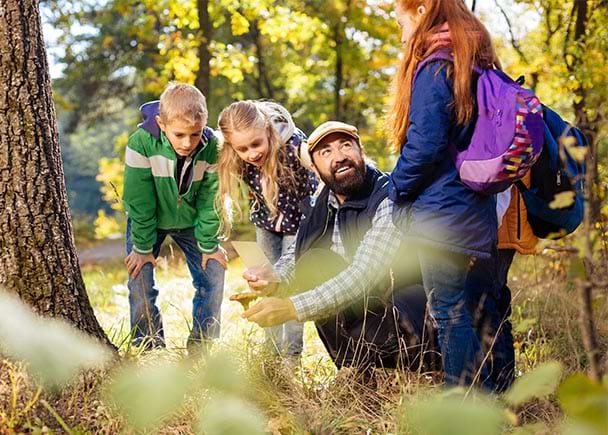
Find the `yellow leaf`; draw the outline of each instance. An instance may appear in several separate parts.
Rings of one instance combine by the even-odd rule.
[[[569,207],[574,204],[575,195],[575,191],[565,191],[559,193],[555,195],[553,201],[548,205],[552,209],[560,209]]]
[[[562,144],[566,149],[569,155],[575,160],[579,163],[584,163],[588,150],[588,148],[583,146],[578,146],[578,140],[573,136],[561,136],[560,140]]]
[[[249,31],[249,23],[245,17],[236,11],[231,18],[231,31],[234,36],[239,36],[244,34]]]

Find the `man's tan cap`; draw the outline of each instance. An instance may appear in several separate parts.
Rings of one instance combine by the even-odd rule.
[[[311,154],[316,146],[318,145],[323,138],[333,133],[339,132],[344,133],[359,141],[359,137],[357,128],[351,125],[337,121],[328,121],[318,126],[311,134],[308,139],[308,153]]]

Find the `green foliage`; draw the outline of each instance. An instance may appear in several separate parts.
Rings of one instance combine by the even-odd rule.
[[[239,435],[243,434],[260,435],[266,434],[264,420],[260,411],[245,401],[233,396],[217,396],[209,399],[207,406],[202,409],[196,433],[210,435]]]
[[[513,406],[521,405],[535,398],[539,398],[544,397],[553,393],[559,384],[562,373],[562,365],[556,362],[547,362],[539,366],[533,371],[517,379],[506,395],[505,399],[507,403]]]
[[[504,422],[504,417],[501,409],[496,402],[489,398],[481,395],[477,396],[472,395],[468,397],[460,390],[453,390],[416,403],[407,403],[405,407],[405,427],[400,428],[400,433],[406,433],[432,435],[489,435],[501,433],[501,427]]]
[[[608,425],[608,386],[595,383],[582,373],[576,373],[567,378],[558,389],[557,394],[560,405],[571,420],[571,426],[567,427],[566,433],[582,433],[581,430],[586,429],[588,434],[597,433],[597,434],[604,433]]]
[[[185,405],[187,398],[192,398],[201,405],[196,407],[201,409],[197,425],[198,433],[219,434],[264,433],[264,422],[259,411],[246,401],[239,398],[248,390],[248,377],[239,374],[239,367],[232,356],[221,351],[200,360],[193,358],[178,363],[161,359],[144,364],[125,366],[112,375],[107,386],[107,398],[127,419],[131,426],[140,430],[149,431],[159,427],[161,423]],[[214,392],[212,397],[204,397],[207,389]]]
[[[189,390],[192,384],[188,377],[188,368],[183,365],[165,362],[142,367],[136,365],[124,368],[115,374],[108,390],[109,400],[116,405],[127,418],[130,424],[136,428],[143,430],[156,426],[169,415],[179,409],[185,395]]]
[[[16,298],[0,290],[0,349],[5,353],[13,358],[26,363],[27,369],[37,376],[42,384],[52,389],[58,389],[71,382],[80,371],[85,369],[101,367],[110,357],[108,350],[96,341],[61,320],[40,318]]]

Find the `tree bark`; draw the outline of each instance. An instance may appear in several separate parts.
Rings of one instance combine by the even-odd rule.
[[[205,96],[209,106],[211,97],[211,90],[210,67],[211,55],[209,47],[213,36],[213,29],[208,10],[209,0],[197,0],[197,8],[199,23],[199,34],[200,41],[198,50],[199,66],[196,76],[195,85]]]
[[[42,36],[38,0],[3,0],[0,6],[0,121],[0,287],[17,294],[41,315],[64,318],[80,329],[108,344],[108,340],[96,319],[88,298],[80,270],[73,235],[62,166],[55,111],[53,104],[45,45]]]
[[[344,24],[339,20],[335,25],[334,30],[334,36],[336,57],[335,74],[334,101],[334,119],[340,120],[342,115],[341,106],[341,94],[344,77],[343,64],[343,45],[345,37],[344,36]]]
[[[589,142],[589,151],[586,157],[585,189],[584,194],[585,203],[584,220],[584,261],[586,280],[579,284],[579,300],[580,308],[579,319],[584,346],[589,359],[589,374],[592,379],[599,383],[603,376],[597,330],[594,322],[592,302],[593,298],[595,274],[595,262],[593,256],[592,230],[600,216],[600,201],[597,190],[599,186],[599,178],[597,158],[597,123],[590,120],[587,113],[587,91],[582,84],[574,91],[576,97],[573,106],[577,125],[587,137]],[[574,71],[583,64],[584,49],[580,48],[586,45],[586,33],[588,21],[588,7],[587,0],[574,0],[572,12],[575,20],[573,41],[579,48],[576,52],[570,70]]]
[[[257,69],[258,71],[256,79],[256,88],[261,99],[275,99],[275,90],[269,78],[264,55],[264,51],[262,37],[257,20],[253,20],[251,23],[253,41],[256,48],[257,60]]]

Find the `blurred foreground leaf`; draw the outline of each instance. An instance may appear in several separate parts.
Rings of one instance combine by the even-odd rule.
[[[34,313],[31,309],[17,298],[0,289],[0,349],[11,357],[25,362],[29,371],[39,378],[42,384],[50,388],[57,389],[62,387],[69,383],[80,370],[100,367],[111,358],[110,352],[98,342],[62,320],[43,318]]]
[[[248,380],[245,375],[239,372],[239,367],[233,356],[226,352],[218,352],[208,357],[204,365],[201,369],[200,379],[203,387],[213,389],[217,391],[239,394],[247,389],[247,384]]]
[[[184,398],[191,385],[187,368],[178,364],[165,362],[159,365],[139,366],[132,366],[123,369],[114,376],[108,390],[109,398],[119,409],[122,414],[126,416],[130,424],[139,429],[149,429],[157,425],[170,414],[178,410],[182,405]]]
[[[560,405],[570,419],[574,420],[577,426],[573,425],[572,428],[584,426],[592,428],[599,433],[606,433],[608,430],[608,388],[593,382],[590,378],[580,372],[571,376],[562,383],[558,390],[557,395]]]
[[[445,396],[437,396],[432,399],[413,404],[406,409],[404,417],[405,427],[401,428],[400,433],[408,433],[430,435],[489,435],[501,433],[501,427],[504,422],[503,411],[491,399],[483,396],[470,397],[465,399],[462,394],[449,394]]]
[[[548,362],[539,366],[531,372],[524,375],[516,380],[505,396],[507,403],[514,406],[520,405],[534,398],[539,398],[547,396],[553,393],[557,387],[560,381],[562,373],[562,366],[557,362]]]
[[[204,409],[200,416],[199,423],[196,433],[208,435],[260,435],[265,434],[265,421],[263,413],[248,403],[238,398],[229,396],[215,396],[209,400],[209,404]]]
[[[537,435],[546,434],[550,433],[549,430],[544,423],[537,422],[537,423],[528,424],[523,426],[517,427],[511,432],[510,431],[510,435]]]

